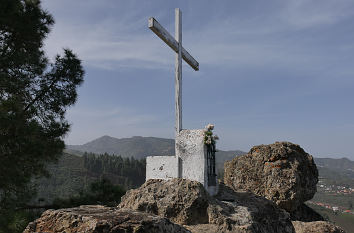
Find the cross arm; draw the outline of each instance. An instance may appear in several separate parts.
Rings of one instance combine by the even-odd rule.
[[[161,26],[157,21],[157,20],[152,17],[150,17],[148,21],[148,27],[159,37],[172,49],[176,52],[178,52],[178,42]],[[199,69],[199,64],[182,46],[182,57],[194,70],[198,71]]]

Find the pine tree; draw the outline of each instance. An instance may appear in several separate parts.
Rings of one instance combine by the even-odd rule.
[[[0,143],[0,214],[10,209],[15,209],[28,200],[31,178],[46,175],[46,163],[57,160],[64,147],[63,136],[69,131],[69,125],[65,118],[66,109],[75,103],[77,98],[77,88],[83,81],[84,72],[80,61],[71,50],[65,48],[62,56],[57,55],[53,63],[50,63],[43,50],[43,42],[55,21],[49,13],[41,9],[40,0],[0,0]]]

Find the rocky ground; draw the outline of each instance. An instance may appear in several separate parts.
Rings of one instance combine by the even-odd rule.
[[[312,156],[307,154],[300,146],[286,142],[278,142],[274,144],[253,147],[248,154],[236,158],[225,164],[225,184],[220,183],[218,196],[211,197],[200,183],[184,179],[160,180],[149,180],[140,187],[127,192],[118,207],[112,208],[100,206],[82,206],[78,208],[55,210],[49,210],[43,213],[41,217],[27,226],[25,233],[44,232],[157,232],[185,232],[204,233],[227,232],[252,233],[268,233],[277,232],[285,233],[322,232],[335,233],[344,231],[338,227],[324,221],[321,216],[304,204],[305,201],[311,199],[316,191],[316,184],[318,180],[318,174]]]
[[[155,233],[167,232],[176,233],[181,233],[190,232],[183,227],[173,223],[166,218],[148,214],[143,212],[126,209],[114,208],[99,206],[81,206],[77,208],[54,210],[48,210],[43,213],[41,217],[34,222],[30,223],[25,230],[24,233],[40,232],[52,233],[56,232],[60,233],[89,232],[101,233],[112,232],[118,233],[129,232],[144,233],[148,232]]]
[[[194,232],[199,232],[197,224],[203,227],[207,227],[203,224],[209,224],[212,229],[217,229],[217,232],[278,232],[289,233],[294,231],[289,214],[279,208],[272,202],[266,199],[247,192],[235,192],[227,187],[223,187],[218,198],[210,197],[199,182],[182,179],[173,179],[168,181],[162,180],[149,180],[139,188],[134,190],[130,190],[122,199],[122,201],[118,207],[142,211],[168,218],[175,223],[183,225],[193,225]]]

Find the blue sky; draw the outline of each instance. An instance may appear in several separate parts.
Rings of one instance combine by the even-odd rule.
[[[83,62],[86,73],[85,82],[79,89],[79,98],[76,105],[67,112],[67,118],[72,125],[71,131],[65,139],[67,144],[82,144],[104,135],[120,138],[135,136],[135,135],[174,138],[174,52],[147,27],[148,18],[154,16],[173,36],[174,32],[174,8],[182,8],[183,46],[200,64],[200,71],[195,71],[184,62],[183,69],[183,128],[202,128],[209,123],[215,123],[215,132],[220,138],[217,148],[225,150],[237,149],[248,151],[253,145],[268,144],[278,141],[288,141],[298,144],[315,157],[347,157],[354,160],[352,145],[354,141],[354,22],[354,2],[349,0],[321,1],[290,0],[250,1],[170,1],[66,0],[44,0],[42,4],[54,17],[56,22],[46,42],[46,50],[51,59],[64,48],[71,48]]]

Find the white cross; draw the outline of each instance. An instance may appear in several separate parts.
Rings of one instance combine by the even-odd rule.
[[[182,14],[179,8],[175,8],[175,39],[151,16],[148,21],[148,27],[159,37],[171,48],[176,52],[175,67],[175,109],[176,119],[175,126],[176,134],[180,132],[182,128],[182,57],[194,70],[199,71],[199,64],[182,46]]]

